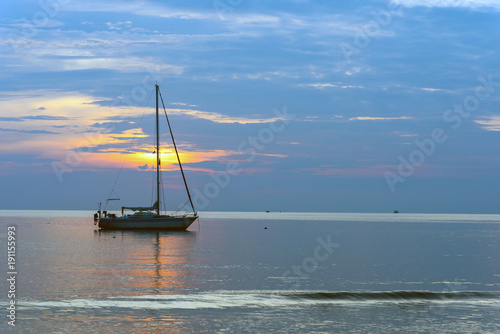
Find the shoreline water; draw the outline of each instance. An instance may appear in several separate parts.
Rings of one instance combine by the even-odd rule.
[[[202,229],[185,232],[135,231],[101,231],[93,223],[93,211],[15,210],[0,210],[0,221],[5,228],[0,234],[1,238],[7,238],[7,226],[16,225],[16,329],[24,333],[59,332],[139,333],[146,332],[183,333],[252,332],[327,333],[331,332],[354,333],[461,333],[496,332],[500,327],[500,265],[497,260],[500,253],[500,217],[496,215],[296,213],[281,212],[200,212]],[[0,324],[0,331],[8,327]]]

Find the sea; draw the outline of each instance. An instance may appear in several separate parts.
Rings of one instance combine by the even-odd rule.
[[[149,231],[103,231],[94,226],[92,211],[24,211],[0,210],[0,238],[3,278],[0,283],[1,333],[385,333],[500,333],[500,215],[324,213],[254,212],[200,212],[200,219],[185,232]]]

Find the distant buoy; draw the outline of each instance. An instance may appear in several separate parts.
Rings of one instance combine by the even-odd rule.
[[[267,229],[267,227],[263,228],[266,229]]]
[[[394,213],[399,213],[399,211],[395,210]]]

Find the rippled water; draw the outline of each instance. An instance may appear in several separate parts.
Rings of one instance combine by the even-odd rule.
[[[18,271],[16,328],[11,328],[4,320],[0,332],[44,333],[370,333],[500,333],[500,217],[496,215],[442,215],[208,212],[202,213],[200,226],[196,223],[186,232],[98,231],[92,223],[92,212],[72,211],[0,211],[2,246],[7,236],[7,226],[16,225]],[[2,304],[6,305],[7,286],[4,281],[0,286]]]

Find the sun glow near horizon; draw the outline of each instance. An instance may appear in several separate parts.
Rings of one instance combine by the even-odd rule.
[[[18,93],[6,94],[0,98],[0,135],[8,145],[4,145],[2,151],[7,154],[15,154],[20,151],[68,166],[74,169],[96,171],[122,167],[140,170],[151,170],[156,168],[156,148],[153,144],[154,136],[143,131],[144,125],[134,120],[147,114],[153,114],[154,107],[109,106],[100,104],[105,99],[80,92],[63,92],[52,90],[37,90]],[[183,164],[190,164],[216,160],[239,152],[224,150],[197,150],[190,142],[183,142],[178,146],[180,159]],[[166,109],[174,115],[184,115],[189,118],[196,118],[219,123],[235,122],[240,124],[266,122],[275,119],[232,119],[223,115],[196,110]],[[165,142],[161,150],[161,170],[176,170],[178,162],[174,149],[167,138],[169,134],[164,134]],[[15,172],[15,168],[22,165],[6,162],[3,166],[13,168],[10,172]],[[126,128],[120,128],[120,123],[128,123]],[[17,110],[14,117],[12,110]],[[190,168],[194,170],[203,170],[198,168]]]
[[[114,150],[113,152],[100,152],[92,154],[92,163],[99,164],[110,167],[113,166],[118,167],[122,165],[127,168],[132,168],[142,170],[151,170],[156,168],[156,153],[154,147],[150,147],[139,151],[138,150],[130,151],[125,150],[121,151]],[[201,151],[197,152],[191,151],[184,151],[178,153],[182,164],[189,164],[216,160],[219,158],[232,154],[234,152],[221,150],[214,151]],[[178,160],[173,148],[165,148],[160,151],[160,166],[161,170],[172,170],[177,169]]]

